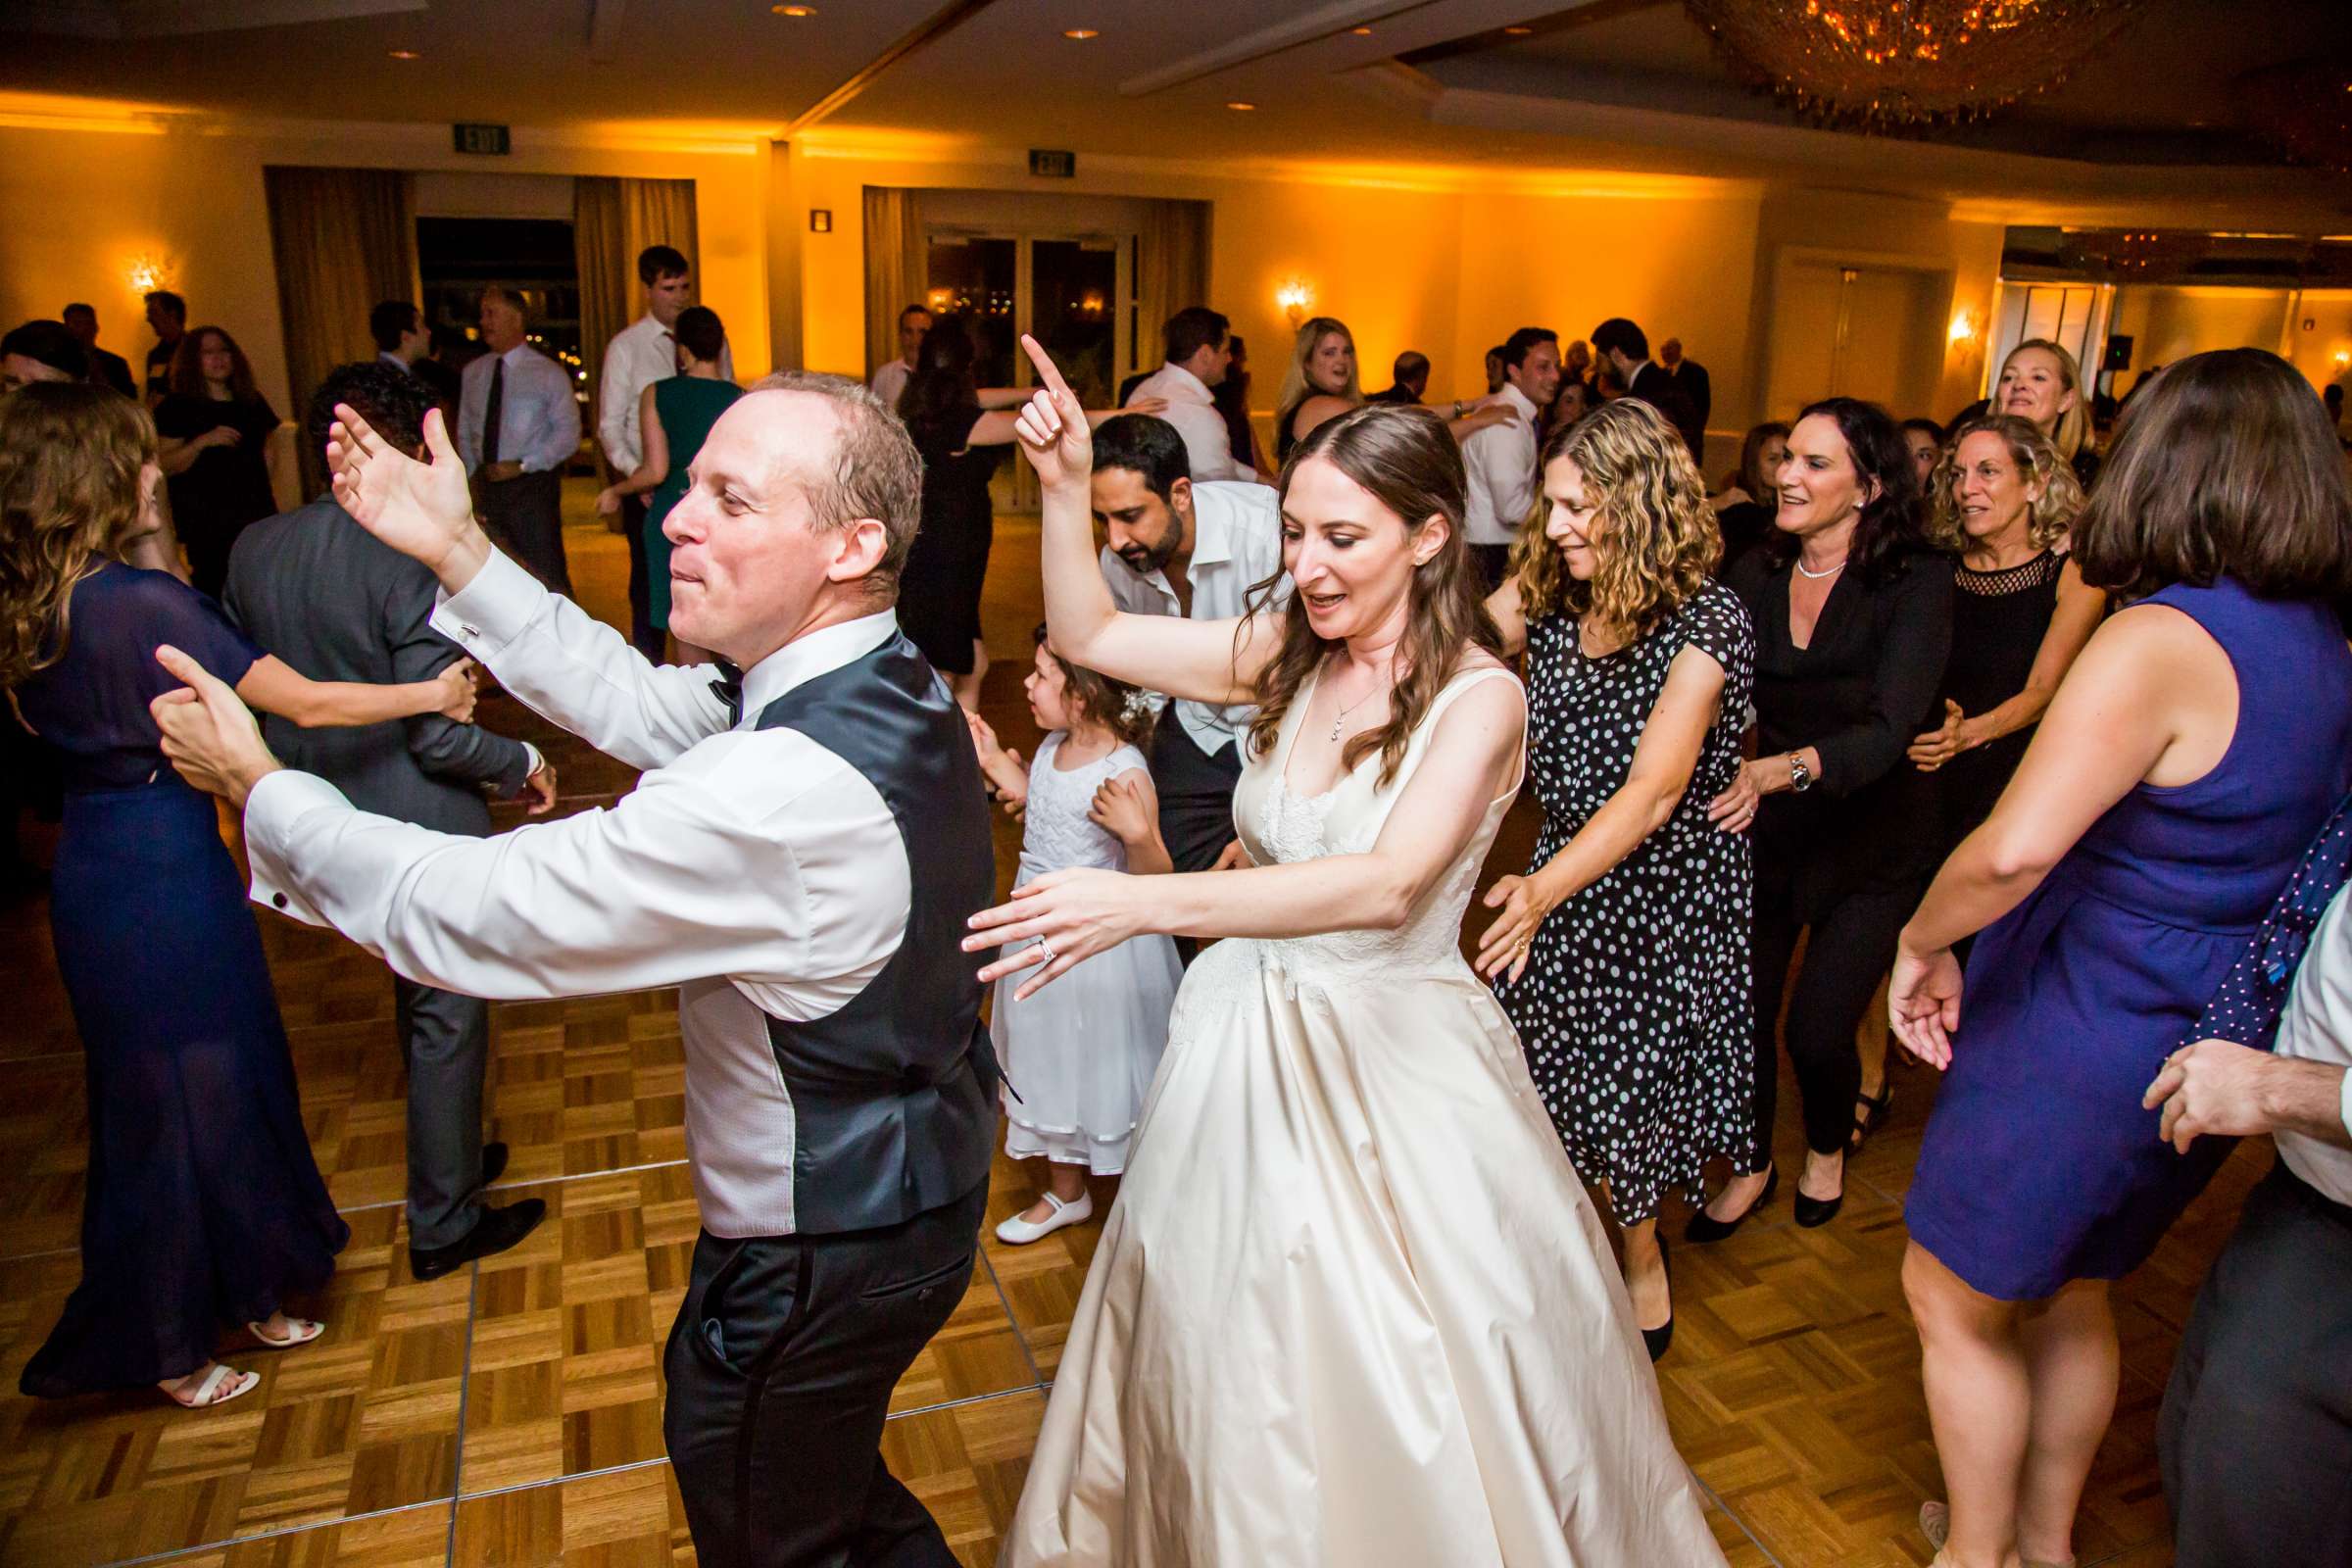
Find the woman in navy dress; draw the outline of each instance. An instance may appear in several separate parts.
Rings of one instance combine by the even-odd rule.
[[[2115,1401],[2119,1350],[2106,1287],[2140,1263],[2210,1174],[2227,1146],[2176,1154],[2140,1096],[2181,1044],[2315,835],[2352,785],[2352,655],[2332,605],[2352,584],[2352,512],[2334,437],[2307,381],[2275,355],[2241,348],[2177,362],[2137,401],[2074,536],[2082,580],[2128,603],[2093,637],[2059,690],[2012,782],[1985,823],[1956,849],[1903,933],[1890,991],[1891,1023],[1906,1049],[1946,1073],[1908,1197],[1905,1288],[1922,1336],[1927,1397],[1951,1502],[1923,1509],[1922,1526],[1950,1568],[2070,1562],[2074,1512]],[[1951,946],[1980,930],[1964,980]]]
[[[44,383],[0,399],[0,674],[17,717],[61,755],[68,795],[50,900],[54,947],[86,1056],[90,1147],[81,1236],[82,1275],[58,1323],[22,1374],[23,1392],[44,1397],[155,1383],[181,1404],[202,1407],[248,1393],[260,1379],[213,1361],[220,1328],[242,1323],[265,1348],[304,1344],[321,1327],[282,1311],[289,1298],[323,1285],[347,1237],[314,1160],[299,1109],[288,1046],[238,871],[221,841],[213,805],[164,763],[148,704],[178,685],[154,659],[158,645],[175,645],[261,708],[306,723],[370,723],[431,710],[470,714],[471,687],[462,668],[426,684],[381,687],[311,682],[246,642],[212,602],[169,574],[121,564],[111,549],[134,531],[160,481],[155,431],[143,410],[100,386]]]

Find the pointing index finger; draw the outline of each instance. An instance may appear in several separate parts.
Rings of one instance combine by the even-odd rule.
[[[1056,401],[1074,398],[1068,384],[1050,356],[1031,334],[1022,335],[1022,344],[1046,388],[1052,393]]]

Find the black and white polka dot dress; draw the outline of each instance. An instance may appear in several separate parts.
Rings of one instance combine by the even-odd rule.
[[[1578,1171],[1589,1182],[1605,1182],[1620,1224],[1651,1218],[1670,1189],[1697,1201],[1703,1163],[1722,1154],[1745,1170],[1755,1164],[1750,1010],[1751,853],[1747,835],[1719,832],[1706,818],[1707,806],[1734,779],[1753,675],[1755,638],[1745,608],[1732,591],[1712,582],[1636,644],[1595,661],[1582,654],[1572,618],[1541,615],[1528,623],[1531,782],[1546,817],[1530,870],[1546,863],[1628,779],[1636,749],[1678,653],[1694,646],[1726,671],[1721,710],[1675,814],[1606,875],[1553,911],[1539,929],[1522,978],[1498,988],[1547,1109]]]

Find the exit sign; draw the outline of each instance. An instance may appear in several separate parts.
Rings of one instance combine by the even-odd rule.
[[[504,156],[511,152],[510,130],[506,124],[471,122],[460,122],[453,125],[455,149],[460,154]]]
[[[1072,178],[1075,172],[1075,151],[1031,149],[1028,155],[1030,174],[1040,177]]]

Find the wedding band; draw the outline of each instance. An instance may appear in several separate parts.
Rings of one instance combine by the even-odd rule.
[[[1037,939],[1036,946],[1043,955],[1046,962],[1050,964],[1054,960],[1056,956],[1048,940],[1042,936]]]

